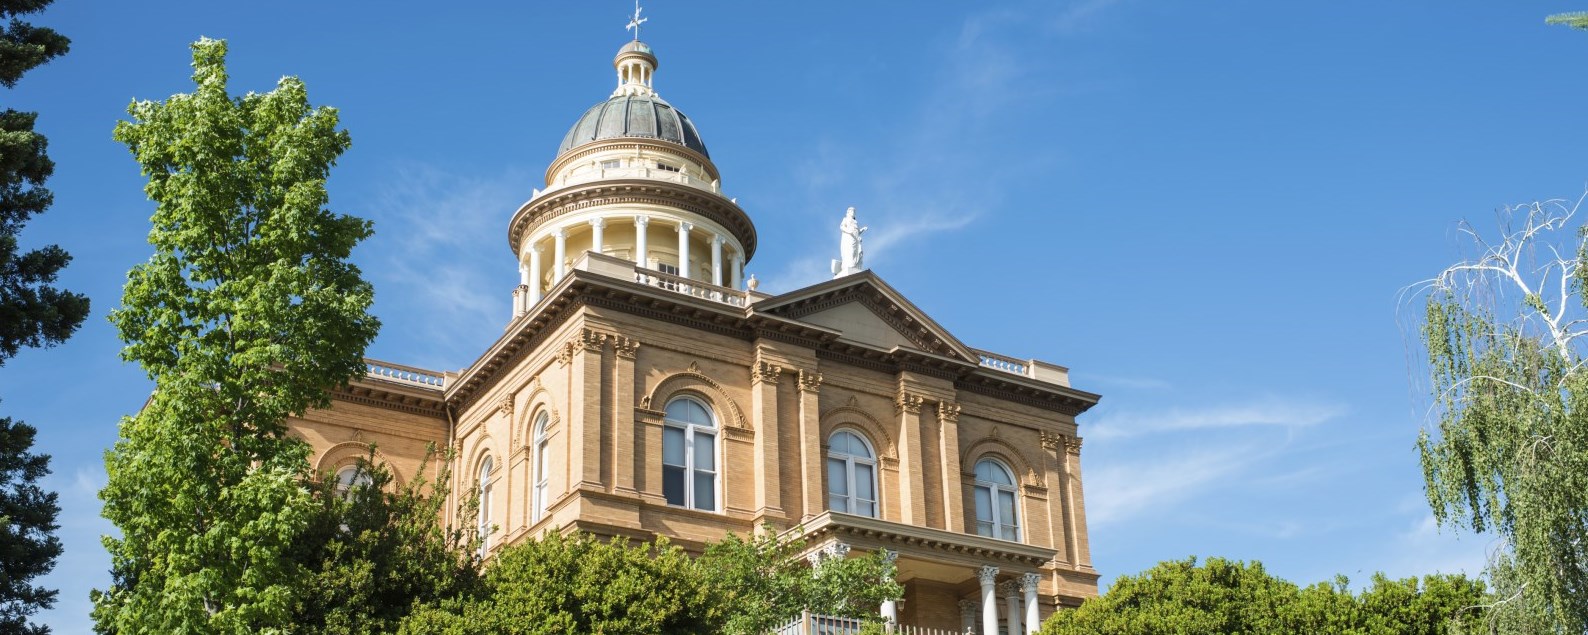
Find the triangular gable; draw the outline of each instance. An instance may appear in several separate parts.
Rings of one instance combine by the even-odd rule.
[[[756,312],[799,321],[842,332],[841,338],[888,350],[897,346],[957,359],[974,364],[979,363],[979,356],[871,271],[863,271],[756,302],[751,308]]]

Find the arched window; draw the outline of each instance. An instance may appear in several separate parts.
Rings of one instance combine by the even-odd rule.
[[[690,397],[680,397],[668,402],[665,411],[663,446],[663,491],[667,504],[709,511],[717,511],[716,427],[711,412],[702,402]]]
[[[827,475],[830,510],[872,517],[877,515],[875,455],[870,446],[862,437],[850,431],[841,430],[830,436],[827,460]]]
[[[548,500],[549,473],[547,456],[549,447],[549,436],[547,430],[549,423],[549,415],[543,410],[534,421],[533,428],[533,452],[532,456],[533,482],[532,503],[533,521],[538,522],[545,513]]]
[[[975,467],[974,493],[976,512],[976,528],[977,534],[1012,541],[1020,540],[1018,523],[1017,494],[1014,480],[1009,469],[997,460],[986,458],[979,461]]]
[[[486,456],[481,465],[478,477],[478,487],[479,499],[478,510],[479,522],[478,533],[480,540],[480,553],[482,557],[486,554],[489,544],[489,538],[493,528],[492,517],[492,496],[491,473],[493,469],[493,460]]]
[[[360,465],[355,464],[344,467],[338,470],[335,476],[335,490],[338,496],[344,499],[349,499],[353,494],[354,490],[371,486],[374,482],[368,470]]]

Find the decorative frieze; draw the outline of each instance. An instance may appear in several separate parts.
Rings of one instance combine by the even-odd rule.
[[[1040,442],[1042,447],[1046,450],[1055,452],[1060,449],[1063,437],[1046,431],[1040,431]]]
[[[497,406],[499,413],[510,419],[514,412],[514,397],[510,395],[502,398]]]
[[[822,376],[818,373],[812,371],[800,370],[797,376],[798,389],[802,392],[818,392],[823,380]]]
[[[1068,454],[1078,456],[1081,454],[1082,443],[1082,439],[1078,437],[1065,437],[1065,446]]]

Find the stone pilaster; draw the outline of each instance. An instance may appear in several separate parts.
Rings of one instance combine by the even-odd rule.
[[[558,361],[566,358],[569,371],[569,418],[570,446],[569,459],[570,491],[585,486],[602,487],[601,477],[602,471],[601,458],[602,448],[601,369],[603,348],[608,335],[589,329],[582,329],[564,344],[564,350]]]
[[[754,446],[755,476],[755,502],[757,516],[784,516],[781,501],[781,467],[779,457],[778,385],[784,369],[780,365],[764,361],[758,356],[751,369],[751,405],[755,431]]]
[[[1085,529],[1086,523],[1083,488],[1081,473],[1081,455],[1082,439],[1078,437],[1066,437],[1064,441],[1065,445],[1065,471],[1068,477],[1067,506],[1071,523],[1065,529],[1072,537],[1074,548],[1072,561],[1078,566],[1091,568],[1089,548],[1089,540]]]
[[[940,433],[939,438],[940,476],[939,480],[942,485],[942,511],[945,529],[958,532],[972,531],[965,518],[963,509],[964,491],[962,482],[958,423],[961,407],[958,403],[939,402],[937,409]]]
[[[823,376],[813,371],[800,370],[798,375],[799,409],[800,469],[804,518],[810,518],[823,512],[826,506],[825,493],[822,486],[824,458],[821,451],[822,441],[820,428],[819,393]]]
[[[636,493],[636,472],[643,469],[637,457],[643,452],[636,437],[635,406],[639,403],[636,394],[635,362],[640,344],[637,340],[623,336],[614,336],[612,340],[615,362],[613,377],[613,426],[614,448],[612,454],[615,465],[613,486],[617,492]]]
[[[926,518],[926,500],[923,470],[930,468],[921,461],[921,445],[920,432],[922,428],[920,419],[924,400],[920,395],[901,390],[896,397],[895,403],[899,426],[897,446],[900,470],[899,489],[900,521],[906,524],[924,525]]]

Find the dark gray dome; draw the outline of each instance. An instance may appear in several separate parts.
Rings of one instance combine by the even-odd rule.
[[[656,97],[633,95],[619,95],[596,105],[585,112],[566,135],[558,151],[560,155],[575,147],[594,140],[627,137],[656,139],[681,145],[708,157],[709,153],[690,119],[666,102]]]

